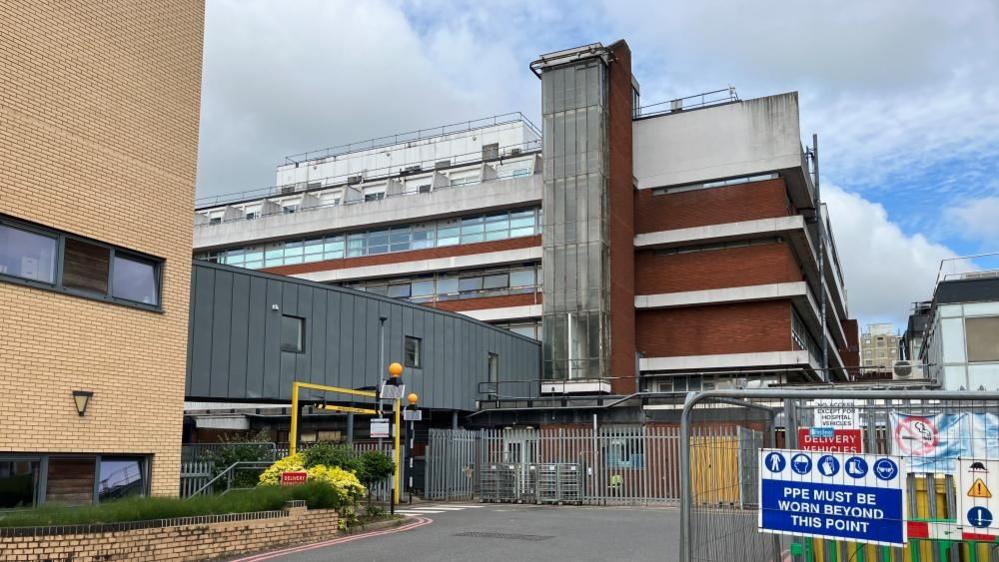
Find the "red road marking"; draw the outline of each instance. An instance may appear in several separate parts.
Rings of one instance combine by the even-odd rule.
[[[260,562],[265,560],[269,560],[290,554],[317,549],[371,537],[391,534],[406,531],[432,523],[432,519],[421,517],[412,522],[405,525],[393,528],[343,537],[326,541],[268,552],[234,560],[231,562]]]

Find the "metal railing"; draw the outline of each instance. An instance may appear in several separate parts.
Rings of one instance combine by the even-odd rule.
[[[991,278],[999,276],[999,251],[979,254],[941,259],[936,279],[936,284],[946,281],[968,279]]]
[[[777,389],[712,391],[688,394],[680,417],[681,562],[748,560],[881,560],[887,562],[930,560],[988,559],[988,543],[910,537],[904,548],[790,535],[760,533],[761,509],[758,499],[760,447],[799,449],[799,432],[827,424],[820,415],[834,399],[855,416],[852,426],[860,430],[859,445],[865,453],[901,456],[906,491],[903,523],[954,526],[964,515],[956,510],[963,491],[955,488],[957,457],[999,459],[999,443],[993,434],[999,423],[999,392],[960,392],[928,390],[855,390],[833,388],[822,390]],[[750,441],[702,440],[701,435],[726,428],[740,428],[758,433],[760,438]],[[933,428],[930,434],[902,431],[914,420]],[[721,458],[739,459],[735,465],[725,463]]]
[[[420,166],[421,171],[412,173],[435,173],[436,160],[425,160],[406,164],[370,169],[364,171],[310,179],[306,182],[277,185],[261,188],[198,198],[195,202],[195,210],[201,210],[233,203],[293,195],[341,187],[352,188],[357,186],[349,184],[350,179],[360,175],[364,177],[359,186],[365,183],[385,181],[397,177],[401,177],[408,166]],[[508,158],[516,158],[541,153],[541,140],[499,147],[500,154]],[[457,180],[453,185],[432,187],[433,190],[474,185],[499,179],[507,179],[524,176],[514,171],[500,173],[494,178],[471,180]],[[452,155],[450,168],[464,166],[483,162],[481,151]],[[365,203],[364,199],[348,202],[343,200],[342,204]],[[416,195],[420,192],[397,194],[400,195]],[[521,150],[519,154],[512,154],[517,150]],[[533,174],[541,170],[532,170]],[[311,207],[300,211],[317,208]]]
[[[208,481],[188,496],[188,499],[195,497],[204,493],[216,493],[222,495],[239,488],[234,488],[233,484],[239,472],[242,471],[252,470],[261,472],[272,465],[273,461],[238,461],[229,466]]]
[[[724,89],[715,90],[638,107],[635,111],[635,118],[654,116],[710,106],[740,101],[735,86],[730,86]]]
[[[540,137],[542,131],[521,112],[511,112],[478,119],[444,125],[385,136],[352,143],[329,147],[286,156],[285,163],[290,164],[306,162],[359,151],[370,150],[404,143],[430,139],[505,124],[522,122],[533,132]]]

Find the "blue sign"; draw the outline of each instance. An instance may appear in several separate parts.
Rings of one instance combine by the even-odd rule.
[[[868,466],[865,460],[861,457],[853,456],[846,460],[844,467],[844,471],[850,476],[855,479],[862,478],[868,474]]]
[[[977,506],[969,509],[967,516],[968,521],[976,528],[987,528],[993,523],[993,516],[990,510],[984,507]]]
[[[835,438],[835,428],[831,427],[814,427],[810,429],[810,436],[813,438]]]
[[[811,458],[807,455],[803,454],[799,454],[791,457],[791,468],[796,474],[803,475],[807,474],[810,472],[812,464]]]
[[[904,546],[906,541],[906,527],[904,519],[905,478],[901,476],[898,461],[883,456],[846,453],[833,453],[787,450],[761,450],[761,465],[759,528],[764,532],[845,540],[884,545]],[[981,520],[991,521],[991,513],[979,514]]]
[[[765,464],[768,470],[775,473],[782,472],[786,465],[786,461],[782,454],[774,452],[767,455]]]
[[[877,461],[874,466],[874,473],[879,479],[887,481],[894,479],[898,474],[898,465],[893,461],[886,458],[882,458]]]
[[[839,461],[832,455],[827,454],[819,458],[818,463],[818,470],[823,476],[832,477],[838,473],[840,465]]]

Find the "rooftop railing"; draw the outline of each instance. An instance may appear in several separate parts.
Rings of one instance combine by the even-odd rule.
[[[671,113],[740,101],[734,86],[730,86],[724,89],[715,90],[638,107],[635,111],[635,117],[646,117]]]
[[[438,160],[433,159],[402,165],[397,165],[351,173],[319,178],[311,178],[304,182],[293,183],[199,198],[195,202],[195,209],[200,210],[235,203],[297,194],[345,186],[349,183],[350,179],[360,175],[364,178],[361,183],[387,180],[392,178],[441,171],[435,167]],[[499,147],[499,154],[502,158],[514,158],[541,152],[541,139],[524,143]],[[456,155],[450,158],[451,163],[448,169],[483,162],[482,151]],[[412,171],[407,174],[406,170],[419,165],[419,171]],[[316,182],[322,185],[315,186]]]
[[[984,253],[966,256],[959,256],[941,260],[938,270],[936,284],[945,281],[974,279],[993,278],[999,277],[999,252]]]
[[[412,131],[355,142],[286,156],[284,164],[293,164],[311,161],[356,152],[386,147],[404,143],[425,140],[510,123],[523,123],[540,138],[542,131],[520,112],[512,112],[479,119]]]

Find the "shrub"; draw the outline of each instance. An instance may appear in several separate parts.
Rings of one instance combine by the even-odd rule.
[[[339,467],[349,471],[358,472],[361,468],[361,463],[351,448],[341,445],[337,445],[330,443],[321,442],[303,450],[304,466],[307,468],[320,465],[330,467]]]
[[[255,435],[246,437],[242,436],[226,436],[222,445],[209,451],[205,458],[213,463],[212,477],[216,476],[236,462],[255,461],[273,461],[273,448],[261,443],[269,440],[265,431]],[[242,469],[234,471],[234,488],[246,488],[251,487],[256,483],[258,476],[253,470]]]
[[[305,500],[308,507],[313,509],[328,508],[352,512],[352,500],[344,493],[325,481],[314,481],[301,485],[284,487],[274,486],[261,486],[253,489],[234,491],[224,495],[199,496],[186,500],[175,498],[151,497],[133,497],[93,506],[68,507],[50,504],[27,510],[9,512],[0,514],[0,527],[64,525],[110,523],[193,516],[279,510],[288,500]]]
[[[359,459],[361,467],[358,476],[361,482],[369,487],[383,480],[394,473],[395,467],[395,463],[389,455],[378,451],[367,451]]]
[[[305,460],[302,453],[296,453],[278,460],[263,472],[259,477],[259,484],[264,485],[276,485],[280,484],[281,476],[282,472],[296,472],[305,470]]]

